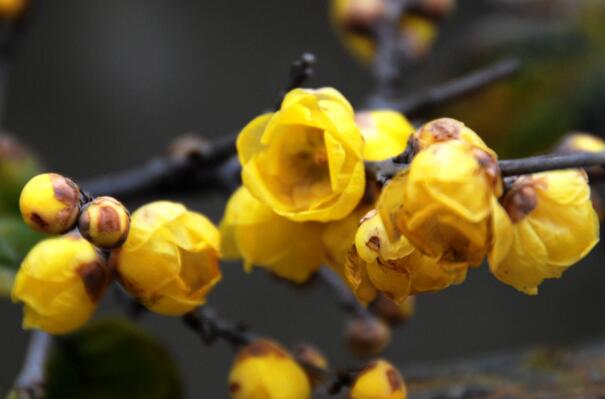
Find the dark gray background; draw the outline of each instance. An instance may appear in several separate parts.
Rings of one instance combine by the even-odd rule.
[[[367,74],[346,55],[327,24],[326,1],[271,1],[66,0],[43,2],[31,31],[24,40],[12,70],[5,112],[6,126],[39,153],[50,170],[78,178],[132,167],[161,152],[176,134],[193,130],[212,137],[243,125],[260,110],[273,103],[292,59],[305,49],[319,56],[318,74],[312,85],[334,85],[354,102],[359,102],[370,86]],[[418,313],[409,326],[397,332],[387,356],[402,365],[504,350],[539,343],[566,344],[601,336],[605,330],[602,308],[604,275],[601,266],[603,254],[600,249],[567,272],[564,279],[545,283],[538,298],[525,296],[491,278],[486,268],[471,272],[465,285],[420,298]],[[246,276],[238,264],[224,265],[224,280],[209,298],[225,316],[245,322],[289,345],[304,340],[319,344],[336,365],[352,364],[340,341],[344,317],[334,304],[330,292],[320,287],[296,291],[259,271]],[[221,343],[206,349],[178,320],[150,315],[141,322],[167,344],[179,363],[187,385],[187,397],[226,397],[226,377],[232,358],[229,347]],[[0,342],[0,389],[9,386],[20,364],[28,335],[20,329],[20,308],[2,300],[0,308],[2,338]],[[219,220],[223,198],[218,194],[210,198],[186,197],[187,204]],[[120,312],[107,298],[104,312]]]

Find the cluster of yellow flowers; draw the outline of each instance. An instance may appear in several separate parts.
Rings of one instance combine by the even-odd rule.
[[[399,304],[412,294],[439,290],[464,281],[469,267],[479,266],[487,255],[492,272],[499,280],[529,294],[535,294],[543,279],[557,277],[588,253],[598,240],[599,222],[590,200],[590,189],[584,170],[553,171],[519,177],[504,184],[500,174],[496,153],[473,131],[460,122],[450,119],[432,121],[415,130],[403,116],[392,111],[355,112],[345,98],[332,88],[315,90],[297,89],[288,94],[277,112],[260,116],[248,124],[240,134],[237,145],[242,168],[243,185],[230,199],[221,225],[225,256],[244,258],[247,269],[256,264],[294,282],[303,282],[324,262],[342,274],[360,301],[370,302],[381,292]],[[409,165],[381,188],[371,179],[366,179],[365,162],[385,160],[402,153],[406,147],[413,157]]]
[[[376,41],[375,32],[376,24],[388,16],[389,10],[388,0],[332,0],[330,11],[331,20],[335,30],[351,53],[364,63],[370,63],[373,59],[376,52]],[[433,46],[438,34],[438,24],[456,8],[456,0],[421,0],[415,2],[398,23],[399,33],[399,39],[402,47],[406,49],[406,55],[412,60],[425,58]]]
[[[35,176],[23,188],[20,199],[20,209],[25,222],[38,231],[61,236],[43,240],[32,248],[24,260],[16,277],[12,294],[14,302],[24,302],[24,327],[41,329],[54,334],[68,333],[80,327],[92,316],[103,293],[115,275],[124,288],[151,310],[162,314],[181,315],[203,304],[208,293],[221,277],[219,266],[220,238],[218,230],[206,217],[186,209],[183,205],[165,201],[153,202],[140,208],[130,216],[126,208],[114,198],[102,196],[88,201],[74,181],[60,175],[49,173]]]

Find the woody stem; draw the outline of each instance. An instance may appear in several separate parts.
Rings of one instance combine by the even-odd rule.
[[[25,397],[36,398],[43,397],[45,380],[44,370],[49,355],[52,343],[52,338],[49,334],[39,331],[34,331],[31,335],[29,344],[23,366],[16,380],[14,387],[14,391],[21,397]]]

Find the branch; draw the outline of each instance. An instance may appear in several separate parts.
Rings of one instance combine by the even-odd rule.
[[[333,291],[336,296],[336,300],[339,306],[348,313],[356,317],[365,318],[374,318],[374,316],[358,301],[349,288],[336,273],[331,270],[326,266],[322,266],[317,272],[317,274],[324,283]]]
[[[576,168],[584,168],[598,166],[605,166],[605,151],[594,153],[577,153],[561,155],[556,154],[539,156],[510,160],[503,160],[499,162],[502,177],[536,173],[553,170]]]
[[[290,70],[290,81],[284,89],[280,93],[274,109],[279,109],[284,98],[287,93],[294,89],[301,87],[314,75],[314,70],[313,68],[316,62],[316,58],[314,54],[310,53],[303,53],[297,60],[292,63]]]
[[[369,104],[369,108],[387,108],[394,109],[410,117],[473,93],[486,87],[500,80],[502,80],[511,76],[520,70],[521,64],[519,59],[513,58],[497,62],[446,83],[432,87],[415,94],[410,95],[396,101],[390,101],[383,98],[373,98]]]
[[[45,374],[45,366],[49,355],[52,342],[52,337],[46,333],[39,331],[34,331],[31,335],[29,344],[23,366],[15,382],[13,393],[17,398],[41,398],[44,396]]]
[[[204,344],[209,346],[213,344],[216,340],[221,339],[229,343],[234,349],[250,343],[257,337],[253,334],[246,331],[241,325],[219,318],[213,308],[209,307],[208,305],[204,305],[200,310],[188,313],[182,319],[185,325],[193,331],[201,339]]]

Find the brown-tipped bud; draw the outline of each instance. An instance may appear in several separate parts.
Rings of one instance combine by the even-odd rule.
[[[379,294],[375,300],[370,305],[371,311],[392,327],[405,325],[415,312],[415,298],[412,296],[408,297],[402,304],[398,304],[383,294]]]
[[[295,358],[303,367],[313,387],[319,386],[326,380],[328,368],[328,362],[326,358],[317,347],[309,344],[299,344],[292,350]]]
[[[118,201],[111,197],[104,196],[95,199],[83,207],[81,214],[78,221],[78,228],[82,236],[99,248],[108,249],[116,248],[124,243],[128,236],[130,221],[129,211]]]
[[[343,25],[346,30],[357,32],[370,32],[370,27],[385,15],[385,0],[350,0],[343,14]]]
[[[21,193],[19,205],[23,219],[32,229],[50,234],[62,234],[72,229],[75,225],[80,209],[80,191],[78,186],[71,180],[59,174],[48,173],[35,176],[26,184]]]
[[[387,324],[379,319],[371,317],[360,317],[350,320],[346,328],[345,335],[346,345],[351,353],[357,357],[362,358],[368,358],[379,354],[383,352],[390,342],[391,338],[391,332]]]

